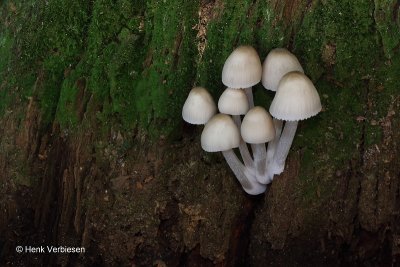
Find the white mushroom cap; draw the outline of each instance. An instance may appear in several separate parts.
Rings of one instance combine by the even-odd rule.
[[[269,110],[272,116],[278,119],[288,121],[296,121],[303,120],[316,115],[322,110],[319,94],[311,81],[307,76],[300,72],[290,72],[283,77],[279,84],[278,89],[272,102]]]
[[[201,145],[204,150],[208,152],[216,152],[230,150],[230,149],[238,147],[240,142],[240,137],[239,130],[230,116],[225,114],[218,114],[213,117],[210,120],[205,126],[201,135]]]
[[[182,111],[182,116],[185,121],[192,124],[205,124],[216,112],[216,106],[214,100],[210,94],[205,88],[201,87],[194,87],[190,92],[184,104]]]
[[[223,67],[222,74],[222,83],[228,87],[235,88],[245,88],[253,86],[260,82],[262,73],[262,68],[260,59],[256,51],[253,47],[249,46],[240,46],[233,51],[227,59]]]
[[[276,48],[271,50],[267,56],[263,63],[262,82],[263,86],[267,89],[272,91],[276,91],[278,87],[279,82],[283,76],[289,72],[298,71],[304,73],[303,69],[295,55],[290,52],[284,48]]]
[[[218,108],[221,113],[232,115],[244,115],[249,109],[249,105],[247,97],[244,91],[242,90],[227,88],[222,94],[219,99],[218,104]]]
[[[262,107],[256,106],[248,111],[248,112],[243,119],[241,126],[241,134],[243,139],[246,143],[255,144],[265,143],[275,138],[275,129],[272,118],[268,112]]]

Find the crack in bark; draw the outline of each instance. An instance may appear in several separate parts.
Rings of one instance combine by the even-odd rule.
[[[231,231],[230,242],[227,257],[226,266],[244,266],[249,256],[250,235],[255,216],[254,212],[256,207],[260,204],[262,199],[266,197],[262,194],[261,196],[253,197],[247,197],[243,205],[243,210],[238,216],[235,226],[234,224]]]
[[[172,69],[174,72],[177,68],[180,56],[180,51],[182,46],[183,40],[183,31],[178,31],[178,34],[175,40],[174,46],[172,52],[173,61],[172,64]],[[182,25],[181,28],[183,28]]]
[[[398,24],[398,19],[400,4],[400,0],[397,0],[395,4],[394,5],[392,17],[393,21],[397,24]]]
[[[245,24],[245,20],[251,16],[252,16],[254,10],[254,6],[255,7],[257,3],[258,5],[258,0],[253,0],[253,2],[252,2],[247,10],[245,19],[243,20],[239,27],[237,36],[236,37],[234,43],[233,41],[234,47],[237,47],[239,42],[240,34],[241,33],[243,28]]]

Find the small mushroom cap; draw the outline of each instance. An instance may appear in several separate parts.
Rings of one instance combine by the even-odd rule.
[[[225,86],[232,88],[245,88],[253,86],[260,82],[262,73],[262,68],[260,59],[256,51],[253,47],[249,46],[240,46],[233,51],[227,59],[223,67],[222,74],[222,81]]]
[[[272,102],[269,110],[271,115],[278,119],[288,121],[297,121],[306,119],[314,116],[321,111],[322,108],[319,95],[315,87],[309,78],[301,72],[290,72],[283,77],[279,84],[278,89]]]
[[[205,88],[201,87],[194,87],[190,92],[184,104],[182,111],[182,116],[185,121],[192,124],[205,124],[216,112],[216,105],[211,95]]]
[[[295,55],[290,52],[284,48],[276,48],[271,50],[267,56],[263,63],[262,82],[263,86],[267,89],[272,91],[276,91],[278,87],[279,82],[285,74],[289,73],[287,72],[298,71],[304,73],[303,69]]]
[[[265,143],[274,139],[275,135],[275,129],[272,118],[268,112],[262,107],[256,106],[248,111],[248,112],[243,119],[241,126],[241,134],[243,139],[246,143],[255,144]]]
[[[240,142],[240,137],[239,130],[230,116],[225,114],[218,114],[213,116],[205,126],[201,135],[201,145],[203,149],[208,152],[214,152],[225,151],[234,148],[238,147]]]
[[[247,97],[244,91],[242,90],[227,88],[222,94],[219,99],[218,104],[218,108],[221,113],[232,115],[244,115],[249,109],[249,105]]]

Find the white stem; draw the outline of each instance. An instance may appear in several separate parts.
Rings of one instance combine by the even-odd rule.
[[[254,162],[256,170],[256,178],[259,183],[267,184],[269,180],[268,179],[267,173],[266,156],[267,158],[266,148],[264,143],[260,144],[251,144],[254,158]]]
[[[251,169],[254,169],[254,163],[248,148],[247,145],[242,138],[241,138],[239,146],[239,150],[245,165],[247,167]],[[241,120],[240,115],[232,115],[233,119],[239,130],[240,132],[241,124]]]
[[[281,133],[282,131],[283,121],[275,118],[274,117],[273,121],[276,133],[275,132],[275,137],[273,140],[268,143],[266,164],[267,168],[267,170],[268,182],[272,182],[274,174],[272,171],[272,167],[270,167],[273,162],[273,158],[278,144],[280,139]]]
[[[273,162],[271,166],[271,170],[274,174],[278,174],[278,175],[283,172],[285,166],[285,162],[295,135],[296,129],[297,129],[298,121],[287,121],[282,132],[279,142],[277,146],[275,154],[273,158]]]
[[[273,140],[268,143],[267,156],[267,163],[272,160],[273,157],[275,153],[280,137],[282,129],[283,121],[282,121],[275,118],[274,117],[273,122],[275,129],[276,132],[275,137]]]
[[[253,108],[254,106],[253,95],[252,91],[252,87],[247,87],[249,88],[245,88],[244,90],[247,97],[248,98],[249,108]]]
[[[263,193],[266,189],[266,185],[264,185],[257,183],[248,168],[243,165],[237,157],[233,150],[231,148],[230,150],[222,151],[223,156],[238,180],[247,194],[256,195]]]

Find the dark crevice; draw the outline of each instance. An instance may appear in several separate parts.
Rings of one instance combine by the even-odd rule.
[[[293,51],[295,46],[294,43],[295,43],[295,39],[296,33],[293,27],[291,29],[291,33],[289,38],[287,48],[289,51]]]
[[[176,266],[180,267],[193,266],[212,267],[216,265],[209,259],[207,259],[201,256],[200,251],[200,245],[198,245],[192,249],[188,251],[183,253],[178,264]]]
[[[255,212],[256,208],[264,203],[265,194],[255,196],[250,196],[246,197],[244,201],[242,210],[236,219],[236,223],[232,226],[230,239],[228,252],[227,257],[226,266],[246,266],[246,262],[248,262],[249,254],[248,256],[251,236],[251,230],[255,217]]]
[[[86,49],[88,46],[88,42],[89,30],[90,26],[92,23],[93,18],[93,14],[94,2],[96,0],[90,0],[88,4],[88,13],[87,15],[88,19],[84,26],[83,31],[83,37],[82,35],[83,41],[83,45]]]
[[[178,66],[179,59],[183,41],[183,31],[179,31],[177,37],[175,38],[175,42],[174,47],[172,53],[173,58],[172,67],[172,71],[176,71],[176,70]]]
[[[392,18],[395,23],[398,23],[398,19],[400,4],[400,0],[397,0],[395,4],[394,5],[393,11]]]

